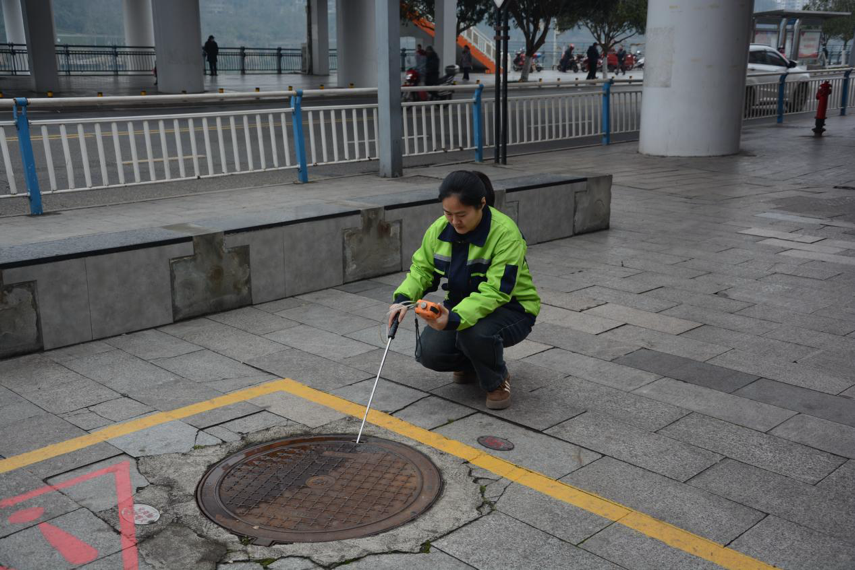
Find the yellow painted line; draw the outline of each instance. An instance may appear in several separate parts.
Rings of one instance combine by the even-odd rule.
[[[712,541],[620,504],[497,457],[463,443],[414,425],[377,410],[370,410],[368,422],[463,460],[543,494],[620,524],[677,549],[714,563],[729,570],[774,570],[773,566]],[[214,409],[276,392],[285,392],[345,414],[361,418],[365,410],[364,406],[315,389],[290,379],[280,379],[188,406],[104,428],[93,433],[2,460],[0,460],[0,474],[8,472],[124,435]]]
[[[281,391],[280,381],[274,381],[180,408],[171,411],[158,413],[135,420],[106,427],[89,434],[54,444],[5,459],[0,460],[0,474],[8,472],[72,452],[121,436],[176,420],[261,396]]]

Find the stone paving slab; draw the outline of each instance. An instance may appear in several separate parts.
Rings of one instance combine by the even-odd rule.
[[[116,486],[114,476],[110,475],[90,479],[59,490],[58,492],[68,497],[78,504],[96,513],[117,507]],[[133,458],[127,455],[120,455],[104,461],[97,462],[48,479],[44,482],[51,485],[56,485],[95,471],[116,465],[127,461],[131,487],[134,493],[147,486],[149,482],[140,473]]]
[[[258,335],[262,335],[292,327],[297,326],[298,322],[282,317],[277,314],[273,314],[255,307],[245,307],[236,310],[210,315],[208,318],[214,321],[237,328],[250,333]]]
[[[428,396],[426,392],[419,391],[381,378],[378,383],[371,408],[390,413],[397,411]],[[374,378],[333,390],[333,394],[361,405],[367,405],[374,383]]]
[[[623,568],[631,568],[635,570],[716,570],[722,567],[679,550],[673,549],[660,542],[619,524],[612,525],[593,536],[580,547],[618,565]]]
[[[111,444],[135,458],[170,453],[177,453],[189,451],[197,445],[212,445],[220,443],[219,439],[203,432],[181,421],[173,421],[130,434],[117,437],[111,440]]]
[[[742,397],[759,401],[853,427],[855,427],[855,400],[849,398],[827,394],[767,379],[762,379],[739,390],[735,394]]]
[[[556,501],[536,491],[518,484],[511,484],[505,489],[495,504],[498,511],[569,543],[578,545],[613,522],[572,505]]]
[[[668,378],[663,378],[637,389],[634,393],[676,406],[764,432],[769,430],[793,416],[795,412],[766,404]]]
[[[468,570],[474,567],[464,563],[436,548],[431,548],[430,552],[417,554],[388,554],[368,556],[348,564],[350,570],[398,570],[404,568],[411,570]],[[285,570],[310,570],[317,567],[313,565],[309,566],[279,566],[275,563],[267,568],[275,570],[280,569]]]
[[[80,505],[62,493],[46,493],[30,499],[26,502],[26,508],[43,508],[43,513],[29,521],[11,522],[7,519],[9,511],[4,509],[4,516],[0,516],[0,538],[2,538],[21,531],[53,518],[79,509]],[[26,469],[20,469],[4,474],[0,479],[0,495],[3,499],[19,496],[44,486],[42,479]]]
[[[779,381],[791,385],[831,394],[837,394],[855,384],[851,381],[805,365],[782,362],[782,360],[734,349],[728,352],[709,360],[708,363]]]
[[[572,374],[579,377],[595,382],[623,390],[630,391],[656,380],[658,375],[642,371],[556,348],[527,358],[521,362],[528,362],[556,370],[568,375]]]
[[[199,346],[181,340],[157,330],[144,330],[111,338],[103,341],[107,344],[145,360],[152,360],[160,358],[169,358],[200,350]]]
[[[225,356],[205,349],[201,349],[194,352],[173,357],[153,359],[152,363],[171,372],[176,375],[198,382],[210,382],[220,380],[247,377],[257,374],[258,370]]]
[[[792,361],[798,360],[816,353],[817,349],[801,344],[795,344],[773,339],[767,336],[761,337],[754,335],[732,331],[707,325],[687,332],[682,336],[709,343],[739,349],[745,351]]]
[[[702,325],[701,324],[681,319],[622,306],[613,303],[609,303],[585,311],[585,314],[594,315],[622,322],[668,334],[677,335]]]
[[[310,386],[323,390],[328,391],[357,382],[376,375],[376,371],[372,374],[334,361],[294,349],[285,349],[268,355],[248,360],[247,364],[281,378],[287,378],[292,377]]]
[[[573,329],[549,323],[538,323],[533,329],[528,338],[534,341],[569,350],[591,357],[606,360],[611,360],[638,349],[639,345],[614,340],[598,335],[594,335]]]
[[[728,347],[696,340],[686,334],[677,336],[630,325],[626,325],[620,328],[604,333],[603,337],[665,353],[688,358],[699,361],[705,361],[728,351]]]
[[[494,452],[497,456],[554,478],[562,477],[599,458],[599,454],[547,435],[526,429],[510,423],[482,414],[476,414],[435,429],[436,432],[480,449],[484,449],[477,441],[478,436],[494,436],[509,440],[516,446],[512,451]]]
[[[252,334],[230,326],[207,319],[195,319],[166,326],[159,329],[163,332],[242,362],[283,350],[284,345],[264,337]]]
[[[686,358],[647,349],[642,349],[615,360],[615,363],[647,371],[718,391],[730,393],[756,380],[758,377],[729,369]]]
[[[400,419],[425,429],[432,430],[475,413],[471,408],[434,396],[429,396],[413,403],[392,414]]]
[[[837,501],[834,496],[814,486],[733,460],[727,459],[693,479],[689,484],[759,510],[816,530],[854,544],[855,516],[848,503]]]
[[[783,423],[772,430],[771,434],[851,459],[855,457],[855,428],[803,414],[799,414]]]
[[[374,346],[339,336],[333,333],[305,325],[295,327],[278,331],[264,336],[283,345],[298,349],[315,355],[334,360],[340,360],[373,350]]]
[[[746,463],[758,467],[812,484],[817,483],[841,465],[845,460],[821,451],[779,438],[698,414],[691,414],[664,428],[660,433]]]
[[[731,544],[731,548],[789,570],[814,570],[818,568],[825,570],[850,570],[855,564],[855,546],[840,541],[826,535],[773,516],[768,516],[756,526],[741,536]]]
[[[680,481],[685,481],[710,467],[722,459],[720,455],[644,430],[624,424],[610,417],[600,415],[595,412],[587,412],[547,430],[544,432],[556,437],[628,463]]]
[[[525,569],[540,567],[564,567],[582,570],[619,570],[617,566],[504,514],[494,512],[465,527],[454,532],[435,543],[439,549],[472,566],[483,570],[498,569],[504,570]]]
[[[64,363],[65,366],[122,394],[141,389],[150,388],[175,380],[177,375],[123,351],[110,351],[90,356],[86,356],[70,360]]]
[[[760,521],[764,515],[755,510],[715,495],[609,457],[605,457],[561,479],[567,483],[595,493],[720,543],[726,544]]]

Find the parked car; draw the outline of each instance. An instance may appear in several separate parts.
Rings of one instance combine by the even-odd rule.
[[[769,105],[777,105],[778,95],[778,83],[780,74],[787,74],[785,81],[786,85],[784,95],[785,106],[788,111],[795,112],[803,110],[807,103],[810,93],[809,81],[810,77],[805,68],[786,58],[773,48],[759,44],[751,44],[749,48],[748,73],[746,80],[746,86],[745,107],[746,113],[757,107],[765,107]],[[766,75],[773,73],[779,76]]]

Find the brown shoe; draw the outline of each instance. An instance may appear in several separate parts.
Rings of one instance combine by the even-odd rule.
[[[467,384],[474,383],[477,379],[477,374],[473,371],[454,371],[453,374],[453,382],[457,384]]]
[[[509,407],[511,403],[511,395],[509,379],[509,374],[504,380],[500,386],[496,389],[487,393],[486,406],[489,409],[496,410],[505,409]]]

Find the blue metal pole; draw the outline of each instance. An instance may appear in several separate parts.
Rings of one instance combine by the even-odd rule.
[[[611,79],[603,84],[602,120],[602,145],[610,145],[610,91],[613,83],[613,79]]]
[[[29,124],[26,111],[27,107],[27,98],[16,98],[13,113],[18,134],[19,146],[23,164],[30,205],[30,211],[32,215],[43,215],[42,199],[36,169],[30,134]]]
[[[473,97],[473,112],[474,132],[476,152],[476,162],[483,162],[483,140],[484,136],[483,129],[483,120],[482,99],[483,83],[478,85]]]
[[[840,115],[845,117],[848,102],[850,85],[850,75],[853,69],[848,69],[844,75],[844,79],[842,87],[841,96],[841,104]]]
[[[294,132],[296,158],[298,162],[298,178],[301,183],[308,183],[305,142],[303,133],[302,114],[301,104],[303,91],[298,89],[295,95],[291,96],[292,114],[292,120]]]
[[[778,93],[777,102],[777,123],[782,123],[784,116],[784,107],[785,85],[787,74],[782,74],[779,79]]]

